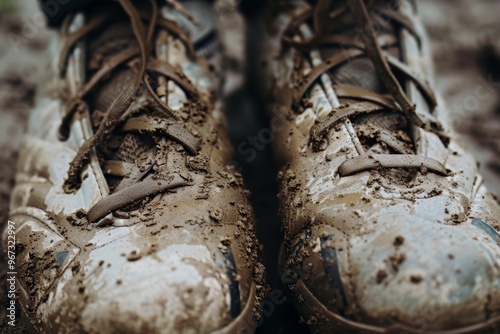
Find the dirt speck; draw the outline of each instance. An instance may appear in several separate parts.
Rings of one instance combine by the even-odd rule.
[[[393,270],[397,272],[398,270],[399,272],[399,267],[406,259],[406,255],[403,253],[398,253],[391,255],[389,258],[389,262]]]
[[[381,284],[387,277],[388,275],[386,271],[382,269],[377,272],[376,280],[377,284]]]
[[[127,260],[133,262],[131,261],[136,261],[140,259],[141,259],[142,256],[139,251],[135,250],[132,250],[127,256]]]
[[[403,245],[405,240],[406,239],[402,236],[397,236],[394,241],[393,244],[394,246],[398,247]]]
[[[423,281],[423,277],[419,275],[411,275],[410,279],[411,283],[416,284],[418,284],[422,282]]]

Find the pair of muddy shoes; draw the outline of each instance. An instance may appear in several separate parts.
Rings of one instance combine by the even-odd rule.
[[[264,269],[258,260],[253,216],[241,178],[229,164],[232,152],[224,122],[221,87],[224,75],[212,4],[204,1],[141,1],[101,1],[84,11],[67,17],[52,48],[56,51],[39,91],[37,106],[30,119],[25,143],[21,151],[10,216],[16,227],[19,298],[24,322],[34,333],[253,333],[263,292]],[[274,127],[276,155],[283,166],[278,176],[281,182],[280,199],[285,235],[280,260],[282,277],[294,297],[298,311],[314,333],[496,333],[500,331],[500,206],[483,184],[475,162],[450,131],[449,112],[433,88],[428,46],[413,1],[315,1],[275,1],[262,17],[259,68],[264,98],[280,126]]]

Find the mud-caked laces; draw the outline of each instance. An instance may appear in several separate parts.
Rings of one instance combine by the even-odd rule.
[[[285,35],[283,39],[284,44],[297,48],[300,52],[308,52],[321,46],[332,45],[349,45],[348,49],[336,54],[313,68],[307,76],[297,84],[297,88],[292,94],[292,103],[298,107],[306,93],[318,78],[331,69],[345,64],[349,61],[362,57],[367,57],[373,65],[377,76],[390,93],[385,95],[361,88],[333,85],[334,93],[340,98],[347,98],[356,102],[334,108],[332,112],[317,121],[311,131],[311,140],[314,148],[319,149],[323,144],[325,136],[340,121],[352,116],[389,110],[403,114],[414,126],[436,134],[446,147],[449,141],[440,124],[429,114],[425,120],[416,112],[416,106],[412,104],[393,72],[396,71],[413,82],[421,92],[433,111],[437,104],[435,95],[425,80],[408,66],[384,50],[384,48],[393,45],[394,41],[388,40],[385,45],[381,45],[374,28],[367,6],[363,0],[350,0],[339,6],[337,1],[319,0],[313,10],[303,12],[288,26],[287,33],[293,33],[301,23],[312,17],[314,29],[314,37],[305,41],[298,41]],[[339,166],[339,175],[345,176],[372,169],[381,168],[418,168],[446,175],[447,171],[441,162],[426,156],[409,154],[407,148],[390,132],[373,125],[369,127],[364,126],[363,132],[377,137],[377,140],[389,146],[396,154],[377,154],[373,152],[366,152],[344,162]],[[338,18],[350,12],[356,24],[364,30],[360,35],[362,43],[339,35],[331,35],[327,34],[329,28],[337,22]],[[418,37],[415,27],[402,13],[390,12],[391,19]],[[374,1],[369,1],[369,5]]]
[[[71,123],[77,113],[87,110],[88,104],[85,99],[93,89],[121,65],[128,64],[135,67],[133,78],[117,95],[105,113],[94,134],[81,145],[70,165],[63,189],[68,193],[76,191],[82,184],[81,173],[89,161],[91,152],[96,146],[101,145],[118,124],[121,132],[150,133],[159,133],[178,142],[192,155],[196,155],[200,149],[199,140],[183,124],[176,112],[160,99],[151,86],[151,81],[160,75],[174,82],[194,101],[201,99],[197,91],[181,70],[167,63],[150,58],[152,38],[157,27],[164,29],[178,38],[186,47],[189,56],[195,57],[195,52],[186,32],[175,22],[159,16],[159,12],[157,0],[150,0],[150,11],[142,11],[130,0],[118,0],[120,6],[129,18],[136,43],[108,58],[105,62],[69,101],[59,131],[61,141],[69,137]],[[167,178],[143,177],[150,171],[151,165],[145,169],[123,161],[105,161],[104,166],[106,172],[114,176],[125,177],[133,176],[132,180],[137,182],[125,182],[110,195],[97,202],[88,212],[89,221],[103,223],[104,219],[108,223],[112,220],[111,213],[142,198],[164,192],[169,189],[186,185],[190,182],[174,172]],[[85,37],[113,20],[114,11],[103,11],[89,20],[82,28],[66,36],[65,41],[62,46],[59,68],[61,76],[65,74],[69,55],[72,49]],[[134,118],[137,108],[132,107],[142,86],[149,92],[149,96],[155,101],[156,110],[164,115],[163,117],[143,115]],[[166,4],[185,15],[188,15],[181,5],[173,0],[166,0]],[[189,16],[191,22],[196,23],[195,19]],[[144,21],[150,22],[146,29]]]

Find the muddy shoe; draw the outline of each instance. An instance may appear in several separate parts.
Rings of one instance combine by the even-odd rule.
[[[429,332],[450,333],[495,332],[500,330],[500,206],[483,184],[473,157],[465,151],[449,127],[447,108],[433,88],[431,66],[426,37],[418,20],[414,1],[337,1],[319,0],[286,2],[270,10],[263,28],[267,37],[262,45],[263,57],[259,60],[263,75],[264,90],[270,100],[277,155],[284,166],[279,175],[281,182],[280,199],[286,237],[281,256],[282,277],[296,297],[297,307],[306,322],[318,333],[416,333]]]
[[[222,80],[221,59],[211,4],[201,1],[188,1],[180,6],[153,1],[137,3],[122,0],[118,2],[104,1],[85,12],[67,18],[53,48],[57,53],[44,81],[36,109],[29,120],[28,133],[20,155],[17,184],[12,195],[10,219],[15,222],[18,246],[17,259],[20,304],[27,324],[35,331],[47,333],[253,333],[258,281],[262,278],[262,267],[257,263],[253,216],[241,178],[227,165],[232,153],[222,115],[221,86]]]

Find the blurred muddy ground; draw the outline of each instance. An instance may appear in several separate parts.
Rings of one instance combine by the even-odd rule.
[[[463,140],[481,163],[481,171],[491,191],[500,194],[500,23],[498,17],[500,2],[496,0],[479,0],[474,2],[463,0],[420,0],[420,10],[432,40],[436,64],[437,84],[443,92],[452,113],[455,127],[463,136]],[[0,0],[0,227],[6,223],[9,196],[13,183],[18,148],[21,142],[27,116],[34,100],[37,74],[42,71],[49,33],[42,27],[34,0]],[[266,262],[270,272],[269,278],[273,289],[281,289],[277,275],[275,255],[280,242],[279,220],[277,216],[275,173],[270,150],[265,148],[254,161],[248,162],[239,157],[247,185],[253,193],[252,197],[259,221],[259,234],[265,246]],[[257,111],[259,107],[247,90],[233,93],[228,113],[234,141],[236,146],[267,125]],[[297,326],[297,317],[289,306],[282,304],[275,306],[259,329],[259,333],[291,333],[308,332],[302,327]],[[4,297],[3,284],[5,280],[3,259],[0,259],[0,295]],[[0,307],[0,330],[4,324],[5,307]],[[222,17],[227,20],[234,32],[235,21]],[[231,68],[235,71],[244,65],[237,63]],[[232,50],[235,55],[241,54],[241,50]],[[234,76],[234,81],[242,78]]]

